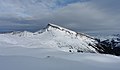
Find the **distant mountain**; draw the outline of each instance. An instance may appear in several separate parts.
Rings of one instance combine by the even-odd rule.
[[[22,47],[33,48],[54,48],[62,51],[71,52],[90,52],[95,53],[99,52],[97,50],[96,44],[99,43],[95,40],[96,39],[88,35],[81,33],[80,33],[67,29],[54,24],[49,23],[46,27],[46,28],[43,29],[33,33],[31,32],[26,31],[22,32],[16,31],[18,32],[14,32],[3,34],[1,34],[0,37],[4,39],[8,39],[3,41],[11,44],[16,46],[18,45]],[[12,41],[16,43],[12,43],[9,41]],[[3,42],[2,39],[1,42]]]
[[[95,36],[96,38],[97,41],[98,39],[98,43],[97,48],[101,48],[103,50],[98,52],[106,54],[118,55],[119,57],[120,53],[120,34],[112,34],[110,35],[99,35]]]
[[[24,31],[23,32],[19,31],[15,31],[10,33],[9,34],[17,36],[21,36],[20,37],[22,36],[27,37],[34,35],[33,34],[32,32]]]

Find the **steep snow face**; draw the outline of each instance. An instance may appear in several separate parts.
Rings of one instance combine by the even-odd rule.
[[[50,43],[48,44],[52,46],[55,45],[64,50],[69,49],[69,51],[76,51],[91,52],[95,52],[95,49],[91,46],[88,45],[90,44],[94,46],[95,46],[96,41],[91,37],[84,34],[75,32],[65,28],[61,27],[57,25],[52,24],[48,24],[48,25],[43,31],[45,32],[41,32],[40,36],[39,36],[41,39],[42,40],[48,41],[45,43]]]
[[[48,48],[52,48],[68,52],[97,52],[94,47],[95,47],[96,43],[97,43],[96,40],[93,40],[95,39],[87,35],[80,33],[75,32],[65,28],[61,27],[57,25],[52,24],[48,24],[46,28],[37,32],[33,33],[25,31],[23,32],[17,32],[16,34],[16,32],[9,34],[3,34],[4,37],[6,37],[2,39],[8,38],[6,39],[10,39],[11,42],[11,40],[16,43],[13,44],[12,42],[12,44],[16,46],[17,45],[22,47],[33,48],[42,48],[40,47]]]

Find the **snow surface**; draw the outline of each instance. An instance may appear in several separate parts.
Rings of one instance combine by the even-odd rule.
[[[23,32],[15,32],[3,34],[0,34],[0,45],[2,46],[4,45],[5,47],[6,43],[9,44],[9,45],[15,47],[13,46],[18,46],[30,48],[42,48],[40,47],[48,48],[52,48],[57,49],[63,51],[69,52],[70,49],[73,52],[77,52],[77,50],[79,50],[85,52],[98,52],[92,47],[97,43],[93,38],[87,35],[80,33],[75,32],[65,28],[61,27],[57,25],[52,24],[48,24],[46,28],[41,30],[34,33],[25,31]],[[90,44],[93,45],[93,46],[88,45]]]
[[[100,54],[96,53],[81,53],[69,52],[68,51],[70,48],[70,45],[72,45],[73,49],[71,50],[76,51],[76,49],[80,48],[80,50],[87,51],[92,51],[96,52],[94,48],[90,46],[88,46],[88,43],[90,43],[93,45],[97,42],[91,37],[87,35],[83,34],[79,34],[75,32],[53,24],[51,24],[44,29],[34,33],[25,31],[23,32],[15,32],[3,34],[0,34],[0,70],[120,70],[120,57],[115,56],[111,55]],[[66,52],[63,51],[67,51],[68,52]]]
[[[54,50],[56,49],[41,48],[37,49],[36,47],[36,49],[30,48],[16,48],[1,47],[0,50],[0,70],[120,70],[120,57],[109,55],[98,54],[88,53],[71,53],[60,51]]]

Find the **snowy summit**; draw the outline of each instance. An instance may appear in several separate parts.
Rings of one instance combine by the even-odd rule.
[[[97,42],[94,38],[82,33],[78,33],[76,32],[65,28],[54,24],[49,23],[46,27],[47,28],[45,28],[33,33],[31,32],[26,31],[22,32],[14,32],[7,34],[2,34],[1,33],[0,38],[8,39],[7,40],[3,40],[1,39],[2,42],[7,43],[8,43],[14,46],[15,45],[16,47],[16,45],[29,48],[51,48],[67,52],[92,52],[96,53],[97,52],[95,48]],[[13,43],[9,42],[11,41],[15,42]]]
[[[33,33],[34,32],[22,31],[24,32],[16,31],[9,33],[0,34],[0,70],[49,70],[47,69],[52,70],[81,70],[79,69],[86,70],[120,70],[119,63],[120,65],[120,58],[116,56],[104,54],[96,54],[100,50],[97,46],[98,44],[98,42],[95,38],[85,34],[76,32],[65,28],[54,24],[48,24],[46,27],[38,31]],[[78,52],[83,52],[81,53],[77,53]],[[73,53],[74,51],[75,53]]]

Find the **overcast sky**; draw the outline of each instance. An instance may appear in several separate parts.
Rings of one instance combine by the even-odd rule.
[[[0,0],[0,31],[4,31],[21,30],[26,30],[35,31],[40,29],[46,26],[49,22],[60,25],[61,26],[66,27],[73,30],[78,31],[86,32],[87,31],[94,31],[113,30],[120,30],[120,0]]]

